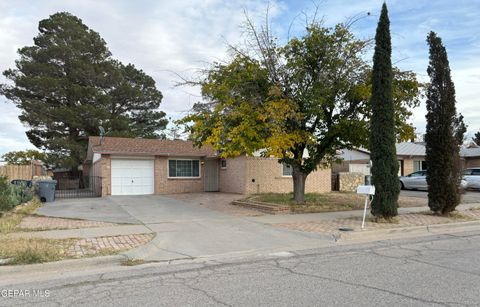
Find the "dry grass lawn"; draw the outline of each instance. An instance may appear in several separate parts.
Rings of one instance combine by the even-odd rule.
[[[66,248],[73,243],[72,239],[55,240],[51,239],[33,238],[10,238],[5,236],[0,238],[0,258],[11,259],[7,264],[27,264],[47,262],[60,260],[66,258]]]
[[[40,207],[40,202],[37,197],[31,200],[31,201],[16,207],[10,212],[4,212],[0,217],[0,234],[6,234],[14,231],[17,226],[25,216],[34,213],[35,210]]]
[[[0,216],[0,265],[5,264],[29,264],[55,261],[72,258],[78,258],[78,255],[73,255],[69,250],[76,244],[78,244],[79,239],[75,238],[63,239],[51,239],[23,237],[11,237],[10,233],[23,230],[18,227],[24,217],[34,214],[35,210],[40,206],[40,201],[36,198],[26,204],[20,205],[8,212],[2,212]],[[117,254],[123,250],[107,248],[96,249],[92,247],[92,252],[81,256],[83,257],[102,256]]]

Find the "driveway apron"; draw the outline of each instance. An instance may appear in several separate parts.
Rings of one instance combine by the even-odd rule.
[[[273,227],[269,225],[242,217],[229,215],[200,206],[194,203],[156,195],[147,196],[118,196],[105,198],[87,199],[63,200],[46,205],[39,210],[40,214],[59,217],[77,218],[108,222],[141,224],[151,231],[156,233],[156,237],[150,242],[143,246],[125,253],[129,258],[157,261],[214,256],[232,256],[244,254],[252,254],[284,251],[297,249],[312,248],[332,244],[332,238],[319,234],[307,233]]]
[[[137,200],[121,207],[136,219],[140,220],[157,235],[149,244],[125,253],[129,258],[142,259],[148,261],[155,261],[216,256],[234,256],[244,254],[272,252],[321,246],[331,244],[332,240],[322,235],[305,233],[276,228],[240,217],[236,217],[206,208],[193,203],[160,196],[143,196],[134,198]]]

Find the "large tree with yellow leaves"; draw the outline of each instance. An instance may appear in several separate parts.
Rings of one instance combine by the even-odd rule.
[[[299,204],[304,202],[305,182],[308,175],[317,168],[326,166],[336,158],[337,149],[368,146],[368,135],[370,111],[369,98],[371,94],[370,67],[362,58],[369,46],[369,42],[355,38],[346,25],[340,24],[331,29],[316,23],[310,24],[303,37],[290,39],[284,46],[278,46],[266,27],[258,31],[250,24],[251,43],[242,50],[235,47],[232,59],[226,63],[214,63],[200,83],[204,100],[193,107],[192,112],[180,122],[186,124],[192,140],[198,145],[211,145],[220,152],[223,157],[233,157],[244,153],[249,154],[262,149],[264,156],[274,156],[292,167],[294,198]],[[398,138],[409,138],[414,131],[406,122],[410,114],[409,108],[418,104],[418,83],[413,73],[397,71],[397,116]]]

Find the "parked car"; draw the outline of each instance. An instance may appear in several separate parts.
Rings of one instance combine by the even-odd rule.
[[[402,176],[399,178],[400,182],[400,186],[402,190],[405,189],[410,189],[427,190],[428,186],[426,180],[426,172],[425,170],[421,170],[407,175],[406,176]]]
[[[18,186],[24,186],[30,188],[32,187],[32,181],[30,180],[15,179],[11,181],[11,184]]]
[[[480,189],[480,168],[469,168],[464,170],[463,174],[463,178],[467,183],[467,187],[465,188],[472,189]]]
[[[414,172],[408,175],[399,177],[400,184],[400,188],[403,190],[404,189],[421,190],[428,190],[428,185],[426,179],[426,170],[422,170]],[[466,189],[468,185],[466,180],[462,179],[460,185],[460,189],[465,190]]]

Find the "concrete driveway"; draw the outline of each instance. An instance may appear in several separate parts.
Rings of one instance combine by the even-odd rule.
[[[76,218],[121,223],[141,224],[151,231],[157,234],[154,240],[143,246],[125,253],[128,257],[150,261],[155,261],[213,256],[221,255],[225,257],[247,254],[269,253],[326,246],[334,244],[331,237],[319,234],[307,233],[273,227],[267,224],[240,216],[236,216],[213,210],[199,204],[195,199],[181,200],[162,196],[153,195],[149,196],[119,196],[104,198],[61,200],[47,204],[38,210],[39,214],[58,217]],[[215,193],[209,193],[208,200],[215,203]],[[224,200],[225,196],[219,193],[218,197]]]

